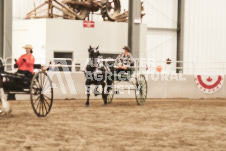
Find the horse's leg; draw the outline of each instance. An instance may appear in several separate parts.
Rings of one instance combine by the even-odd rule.
[[[113,81],[108,79],[107,80],[107,96],[112,88],[112,85]]]
[[[90,92],[90,86],[91,86],[89,82],[87,81],[86,81],[87,95],[87,101],[85,105],[86,106],[88,107],[89,106],[89,102]]]
[[[97,96],[101,94],[100,93],[98,90],[99,85],[97,84],[94,89],[94,93],[96,97]]]
[[[2,103],[3,113],[4,111],[7,115],[8,114],[12,111],[10,107],[10,105],[6,99],[5,96],[3,86],[3,77],[0,77],[0,95]]]
[[[107,81],[107,90],[106,95],[108,96],[110,92],[110,90],[114,89],[113,88],[112,85],[114,81],[114,75],[113,77],[112,73],[108,73],[107,76],[106,83]]]
[[[102,83],[102,98],[104,101],[104,105],[107,105],[107,97],[105,93],[104,94],[105,87],[106,85],[104,81]]]

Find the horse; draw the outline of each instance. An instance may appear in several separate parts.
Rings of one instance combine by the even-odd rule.
[[[9,103],[6,98],[5,95],[3,87],[3,76],[1,74],[2,73],[4,72],[4,67],[2,61],[3,60],[0,60],[0,96],[2,104],[2,111],[0,109],[0,115],[3,111],[3,113],[8,114],[10,114],[12,110]]]
[[[91,85],[96,85],[95,89],[94,87],[94,92],[95,96],[102,94],[102,98],[104,102],[104,105],[107,105],[107,98],[108,94],[104,92],[106,84],[108,85],[110,82],[107,77],[106,79],[106,73],[108,73],[110,71],[108,67],[101,63],[100,59],[100,55],[99,50],[98,51],[99,46],[96,48],[92,48],[90,45],[90,48],[88,50],[89,56],[89,60],[87,65],[86,68],[85,74],[86,78],[86,82],[85,82],[87,90],[87,100],[85,104],[86,108],[87,107],[89,106],[90,90]],[[102,93],[98,92],[97,90],[99,86],[100,84],[102,87]]]

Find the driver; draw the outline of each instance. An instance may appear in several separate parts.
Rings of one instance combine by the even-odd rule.
[[[33,47],[30,45],[28,44],[23,47],[26,51],[26,54],[21,55],[19,59],[17,60],[15,60],[18,67],[18,69],[17,73],[23,74],[29,78],[33,78],[32,77],[34,70],[34,65],[35,59],[33,55],[32,56],[33,50],[32,51]]]
[[[18,67],[18,69],[17,73],[19,73],[23,74],[27,77],[31,79],[33,74],[34,69],[34,65],[35,59],[33,55],[32,56],[33,51],[33,47],[30,45],[28,44],[23,47],[26,51],[26,54],[21,55],[21,56],[17,61],[15,58],[15,61]],[[1,90],[0,89],[1,93],[1,96],[4,96],[4,92]],[[4,111],[0,110],[0,114],[2,114],[2,112]]]
[[[124,74],[128,72],[128,69],[132,66],[133,62],[132,60],[132,56],[130,52],[130,48],[128,46],[124,46],[126,47],[123,47],[124,52],[119,55],[118,56],[116,59],[115,63],[116,65],[116,70],[118,74],[120,72]]]

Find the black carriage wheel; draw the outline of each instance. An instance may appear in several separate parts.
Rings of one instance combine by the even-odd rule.
[[[51,109],[53,101],[53,89],[51,80],[47,73],[43,72],[39,72],[35,74],[32,80],[30,88],[30,98],[32,107],[35,113],[38,117],[43,117],[47,116]]]
[[[121,8],[120,0],[102,0],[101,13],[104,20],[106,20],[115,21],[115,17],[119,14],[120,14]]]
[[[111,88],[108,93],[107,99],[107,103],[110,104],[112,103],[114,96],[114,92],[115,94],[114,90],[115,92],[114,87],[114,83],[113,81]]]
[[[135,91],[136,99],[138,105],[144,105],[146,101],[147,93],[147,82],[144,75],[139,75],[136,79]]]

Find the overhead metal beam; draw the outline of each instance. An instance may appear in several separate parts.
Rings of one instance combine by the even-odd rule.
[[[128,0],[129,4],[129,9],[128,7],[129,12],[128,21],[128,46],[129,46],[134,57],[140,58],[140,22],[138,21],[141,21],[141,4],[140,0]]]
[[[183,61],[184,59],[184,21],[185,5],[185,0],[178,0],[178,14],[177,23],[178,21],[177,28],[177,61]],[[184,66],[183,63],[177,63],[177,67],[181,67],[180,68]],[[177,69],[177,73],[182,72],[183,72],[183,69]]]

